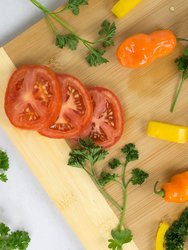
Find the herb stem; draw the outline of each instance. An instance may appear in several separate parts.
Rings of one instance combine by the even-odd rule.
[[[121,212],[122,211],[122,207],[118,204],[118,202],[114,200],[112,196],[110,195],[103,189],[95,178],[92,178],[96,185],[98,186],[99,190],[109,202]]]
[[[80,40],[84,45],[86,47],[90,50],[89,51],[93,52],[94,54],[96,53],[95,49],[89,44],[95,44],[95,42],[91,42],[84,39],[79,36],[67,23],[57,16],[58,12],[54,12],[54,13],[49,10],[39,2],[36,0],[30,0],[31,2],[41,10],[42,10],[42,11],[46,17],[49,16],[59,23],[61,25],[68,31],[72,34],[76,36],[78,40]],[[52,29],[52,22],[50,26],[51,28]],[[53,31],[54,34],[54,30],[51,31]],[[57,34],[56,32],[55,34]]]
[[[117,183],[121,186],[122,190],[124,190],[125,189],[123,185],[120,181],[116,180],[112,180]]]
[[[177,38],[177,41],[187,41],[188,43],[188,39],[182,38]]]
[[[125,180],[126,174],[126,168],[129,162],[127,161],[125,161],[125,163],[123,165],[122,181],[122,183],[124,188],[123,191],[123,209],[121,213],[118,227],[118,230],[121,231],[125,218],[126,205],[127,197],[127,188],[130,181],[130,179],[126,184],[126,178]]]
[[[57,13],[53,13],[39,2],[36,0],[30,0],[31,2],[41,10],[42,10],[43,13],[50,16],[60,24],[67,30],[73,34],[78,37],[78,36],[72,28],[73,27],[71,27],[64,21],[55,14]]]
[[[53,14],[57,14],[61,13],[67,9],[66,6],[60,10],[56,12],[53,12]]]
[[[115,208],[116,207],[119,211],[122,211],[122,207],[120,206],[116,200],[114,200],[112,196],[105,191],[98,181],[95,174],[94,166],[92,163],[91,168],[92,175],[91,173],[90,175],[91,177],[94,182],[97,186],[99,190],[110,203],[111,201],[112,206],[113,204]]]
[[[88,48],[89,51],[96,55],[97,55],[97,54],[96,50],[89,44],[93,44],[92,43],[88,41],[81,38],[77,38],[82,41],[85,47]]]
[[[45,18],[52,32],[56,35],[58,34],[57,30],[52,22],[49,17],[49,15],[48,17],[45,13]]]
[[[89,173],[90,177],[93,177],[92,173],[90,173],[84,166],[83,168],[87,173],[88,175]]]
[[[101,26],[102,29],[100,30],[99,34],[101,37],[101,31],[106,35],[93,42],[89,41],[86,40],[79,36],[79,34],[65,21],[61,19],[62,18],[57,15],[67,9],[68,9],[72,10],[73,14],[77,15],[79,12],[79,8],[77,8],[81,5],[87,4],[87,0],[81,0],[84,2],[77,3],[77,1],[73,0],[71,0],[75,2],[71,4],[68,1],[68,4],[60,10],[56,12],[51,11],[43,5],[37,0],[30,0],[30,2],[34,4],[37,8],[41,10],[45,16],[48,16],[63,27],[63,28],[69,32],[71,33],[67,35],[62,35],[52,28],[54,28],[52,23],[50,23],[50,27],[55,35],[56,35],[56,44],[59,48],[63,48],[66,46],[70,48],[68,49],[75,50],[76,50],[78,42],[81,41],[85,47],[89,50],[89,54],[88,55],[85,59],[90,66],[97,66],[108,62],[108,60],[102,55],[107,51],[99,47],[99,48],[92,47],[94,46],[94,45],[99,43],[104,46],[105,41],[108,44],[104,47],[108,47],[114,44],[113,39],[114,34],[115,36],[115,32],[116,28],[115,23],[110,24],[107,20],[104,21]]]
[[[170,109],[170,112],[173,112],[178,99],[180,93],[186,78],[185,74],[183,73],[181,82],[176,93],[173,101]]]
[[[126,161],[123,166],[122,180],[122,182],[125,189],[126,187],[126,179],[125,181],[126,168],[128,164],[128,161]]]
[[[118,227],[118,229],[120,232],[122,228],[125,220],[125,213],[126,209],[127,195],[127,189],[126,187],[123,193],[123,209],[121,213]]]

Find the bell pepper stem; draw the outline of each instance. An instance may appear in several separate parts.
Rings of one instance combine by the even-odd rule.
[[[177,38],[177,41],[188,41],[188,39],[182,38]]]
[[[157,186],[159,182],[160,181],[157,181],[154,186],[154,193],[161,196],[161,197],[165,197],[165,193],[164,189],[157,190]]]

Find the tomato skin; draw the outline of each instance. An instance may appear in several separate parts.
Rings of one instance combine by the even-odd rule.
[[[86,129],[90,122],[93,114],[93,110],[91,98],[88,91],[82,82],[76,78],[70,75],[66,74],[58,74],[57,77],[61,85],[62,99],[60,115],[59,113],[55,120],[56,122],[50,125],[49,127],[39,130],[39,133],[44,136],[51,138],[58,139],[68,139],[76,136],[80,134],[84,130]],[[68,101],[71,99],[71,94],[68,100],[67,95],[69,86],[70,87],[72,87],[74,92],[75,93],[79,94],[81,99],[81,103],[83,106],[84,114],[79,116],[78,116],[72,111],[71,107],[74,106],[74,103]],[[73,128],[69,130],[64,131],[60,129],[52,129],[52,128],[57,122],[59,119],[61,122],[62,118],[64,122],[64,120],[68,120],[68,121]],[[83,112],[82,109],[81,112]],[[71,116],[70,114],[71,111]]]
[[[61,96],[60,85],[58,81],[55,73],[46,66],[30,65],[24,65],[17,69],[12,75],[10,79],[6,90],[4,106],[6,114],[10,121],[15,127],[23,129],[32,130],[37,130],[43,127],[47,126],[52,123],[60,110],[61,105]],[[39,96],[35,97],[35,85],[38,78],[42,81],[43,85],[47,84],[47,87],[50,91],[50,98],[47,91],[44,95],[46,99],[46,104],[42,103],[39,99],[40,99],[40,92]],[[23,114],[23,118],[21,121],[21,115],[30,103],[36,107],[33,110],[35,117],[37,116],[37,119],[32,119],[30,121],[28,117],[26,120],[27,114]]]
[[[114,145],[121,137],[123,133],[124,129],[124,115],[122,107],[120,102],[116,95],[110,90],[102,87],[91,87],[93,88],[89,88],[89,92],[93,100],[94,111],[92,120],[88,127],[82,132],[79,137],[73,139],[73,143],[77,141],[80,138],[86,139],[87,137],[91,137],[91,138],[96,144],[105,148],[108,148]],[[114,123],[116,127],[112,127],[109,125],[109,119],[107,122],[106,119],[107,115],[102,116],[104,115],[106,109],[104,105],[107,100],[112,109],[109,111],[113,113],[113,118],[110,122]],[[104,130],[104,135],[100,134],[101,129]],[[95,135],[95,131],[98,135],[98,137],[96,140]]]

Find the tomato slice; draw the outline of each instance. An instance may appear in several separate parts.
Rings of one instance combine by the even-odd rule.
[[[37,130],[43,127],[50,125],[55,119],[60,110],[61,106],[61,96],[60,85],[58,81],[55,73],[48,68],[44,66],[29,65],[25,65],[15,71],[11,77],[8,84],[5,97],[5,111],[11,123],[15,126],[19,128],[33,130]]]
[[[79,135],[88,125],[91,121],[93,110],[91,98],[88,91],[80,81],[72,76],[65,74],[56,75],[61,85],[62,97],[61,110],[57,117],[55,122],[48,127],[39,130],[39,133],[45,136],[52,138],[70,138]]]
[[[113,145],[119,140],[122,135],[124,127],[124,117],[122,107],[116,95],[108,89],[100,87],[94,87],[89,89],[90,94],[93,102],[93,107],[94,111],[92,121],[87,128],[83,132],[80,137],[84,139],[90,137],[96,144],[101,146],[105,148],[108,148]]]

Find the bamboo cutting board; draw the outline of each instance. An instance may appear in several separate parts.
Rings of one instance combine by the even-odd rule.
[[[181,53],[182,45],[178,45],[174,53],[167,57],[159,60],[144,68],[131,70],[123,68],[118,64],[115,55],[118,44],[125,38],[133,34],[142,32],[147,33],[164,28],[171,29],[179,37],[188,37],[188,19],[187,15],[188,9],[188,0],[143,0],[141,4],[122,20],[116,20],[110,11],[115,1],[111,0],[90,0],[89,5],[82,8],[81,13],[78,17],[74,17],[68,12],[64,14],[64,19],[69,21],[80,35],[90,40],[95,39],[101,23],[104,19],[115,20],[117,25],[117,33],[115,41],[116,46],[108,50],[107,56],[111,62],[96,68],[89,68],[84,61],[87,51],[80,45],[77,51],[71,52],[66,49],[61,50],[53,45],[53,37],[46,24],[43,20],[35,25],[6,45],[0,51],[0,124],[5,130],[21,153],[44,188],[72,227],[83,244],[86,250],[107,250],[107,242],[111,228],[116,227],[118,213],[112,206],[113,212],[87,175],[79,169],[75,169],[67,166],[68,155],[70,148],[64,140],[54,140],[42,137],[36,133],[26,131],[22,131],[11,126],[5,115],[3,107],[4,94],[7,82],[10,75],[16,67],[26,63],[43,64],[47,65],[58,72],[70,73],[78,78],[88,86],[100,85],[108,88],[115,92],[123,104],[125,117],[125,129],[124,134],[120,142],[110,150],[110,158],[120,155],[120,149],[125,143],[134,142],[139,150],[140,154],[140,160],[131,164],[129,168],[129,174],[133,167],[141,167],[151,175],[148,181],[142,187],[130,187],[129,192],[126,220],[126,224],[133,232],[136,245],[132,242],[125,249],[155,250],[155,236],[161,218],[169,220],[176,218],[186,205],[167,204],[159,197],[153,194],[153,185],[157,179],[163,182],[169,179],[171,175],[187,169],[188,159],[188,144],[179,145],[153,139],[146,136],[146,128],[148,120],[156,120],[188,126],[188,87],[185,85],[175,111],[172,115],[169,110],[174,92],[180,77],[173,60]],[[119,188],[116,184],[109,184],[106,189],[121,203],[122,197]],[[105,161],[98,168],[105,166]]]

